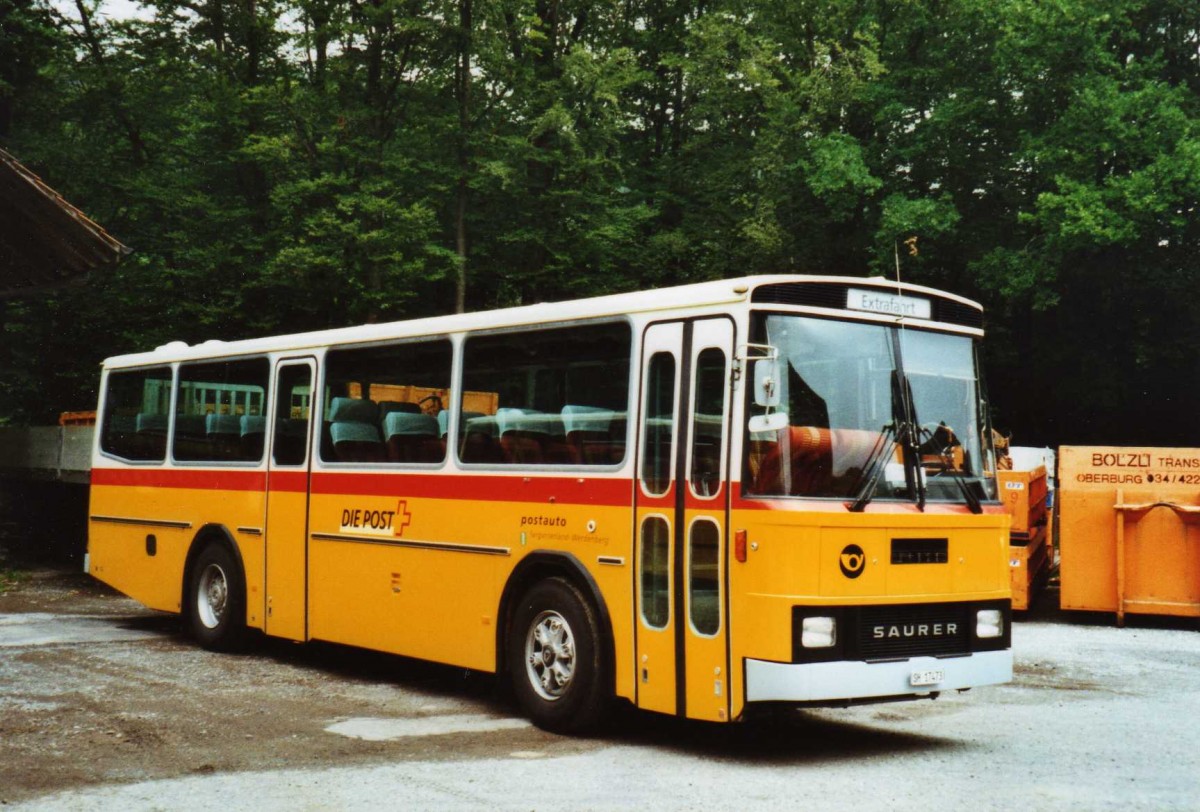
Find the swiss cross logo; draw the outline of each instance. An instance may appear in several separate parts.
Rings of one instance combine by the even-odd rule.
[[[399,500],[394,523],[394,532],[397,537],[403,536],[404,529],[411,524],[412,514],[407,510],[407,500]]]

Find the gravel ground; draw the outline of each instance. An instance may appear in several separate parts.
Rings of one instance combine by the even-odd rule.
[[[898,809],[1200,809],[1200,633],[1195,622],[1145,619],[1126,629],[1113,628],[1111,616],[1059,614],[1052,591],[1014,630],[1015,682],[927,702],[787,713],[747,724],[716,727],[621,709],[603,734],[588,739],[553,737],[520,720],[489,677],[336,646],[265,641],[249,654],[234,656],[205,653],[180,636],[176,619],[145,610],[83,576],[42,572],[0,593],[0,803],[19,809],[228,809],[331,810],[404,806],[420,809]]]

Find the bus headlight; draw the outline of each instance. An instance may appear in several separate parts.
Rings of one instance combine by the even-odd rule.
[[[982,609],[977,611],[976,630],[976,637],[981,639],[990,638],[1000,638],[1004,632],[1004,622],[1002,610],[996,609]]]
[[[836,620],[832,617],[804,617],[802,623],[801,645],[806,648],[832,648],[836,643]]]

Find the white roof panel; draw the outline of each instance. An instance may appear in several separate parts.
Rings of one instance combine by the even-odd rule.
[[[557,322],[705,308],[749,302],[751,291],[760,286],[769,284],[837,282],[942,297],[979,309],[981,305],[968,299],[926,287],[887,280],[883,278],[801,275],[759,275],[644,291],[478,312],[422,318],[228,342],[210,341],[190,346],[182,342],[171,342],[152,351],[112,357],[105,361],[105,366],[118,367],[167,363],[230,355],[244,355],[315,348],[344,343],[363,343],[399,338],[546,324]]]

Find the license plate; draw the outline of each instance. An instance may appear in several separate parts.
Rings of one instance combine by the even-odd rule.
[[[924,670],[912,672],[910,678],[910,685],[914,687],[923,686],[935,685],[944,681],[945,677],[945,673],[943,669],[936,669],[932,670]]]

